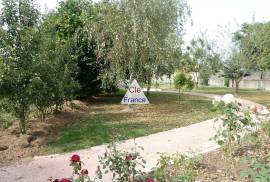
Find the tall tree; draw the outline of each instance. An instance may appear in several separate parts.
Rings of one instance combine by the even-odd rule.
[[[119,1],[115,0],[102,2],[106,5],[102,11],[104,15],[103,22],[99,22],[105,27],[102,29],[112,35],[112,44],[108,51],[106,51],[104,56],[109,65],[104,73],[113,75],[111,78],[117,77],[117,80],[129,79],[130,81],[135,78],[147,83],[149,91],[151,83],[151,80],[157,68],[162,62],[167,60],[169,54],[171,54],[171,48],[179,47],[179,41],[177,45],[170,41],[170,36],[180,37],[183,28],[183,24],[189,13],[188,6],[184,0],[131,0],[133,1],[124,0]],[[103,53],[104,53],[104,46],[106,43],[104,39],[100,39],[96,42],[98,43],[97,51]],[[104,35],[102,31],[97,33]]]
[[[220,61],[221,61],[220,55],[214,50],[214,46],[205,39],[201,37],[197,37],[199,38],[193,38],[190,43],[190,44],[187,48],[185,53],[183,57],[183,64],[185,68],[186,69],[190,72],[192,72],[196,85],[197,88],[199,83],[200,78],[206,84],[208,84],[208,80],[211,75],[217,73],[221,67]]]
[[[233,50],[230,58],[224,62],[223,67],[223,73],[221,76],[232,80],[232,81],[235,85],[235,94],[238,94],[239,90],[239,84],[243,78],[250,75],[250,72],[252,68],[252,65],[250,61],[246,59],[243,53],[239,50],[235,49],[236,50]]]
[[[101,82],[99,78],[100,70],[100,65],[97,61],[95,50],[96,49],[96,45],[91,31],[88,32],[84,31],[84,27],[86,27],[86,24],[89,25],[90,29],[93,30],[93,11],[92,2],[87,0],[68,0],[60,2],[59,6],[55,12],[53,17],[55,21],[55,26],[56,32],[62,42],[68,42],[71,47],[70,52],[72,56],[71,58],[77,63],[78,69],[74,74],[74,79],[80,83],[80,89],[78,93],[78,97],[85,97],[93,95],[99,92],[101,86]]]
[[[234,41],[241,50],[246,58],[252,61],[253,65],[252,65],[254,70],[262,71],[261,72],[261,79],[263,79],[263,74],[266,70],[270,68],[270,22],[266,22],[268,23],[243,23],[241,29],[234,33]]]
[[[38,29],[37,27],[39,20],[39,13],[33,1],[34,0],[3,0],[2,3],[3,7],[1,11],[0,24],[2,28],[1,33],[0,49],[1,51],[1,60],[0,91],[1,95],[7,99],[13,109],[12,110],[16,116],[20,119],[20,129],[21,133],[26,133],[26,126],[27,116],[29,112],[29,108],[32,102],[31,87],[32,83],[31,80],[36,76],[33,67],[36,61],[35,56],[38,50],[38,39],[37,33]]]
[[[57,111],[61,108],[65,101],[73,99],[75,97],[75,93],[79,87],[78,82],[75,81],[73,77],[74,74],[77,70],[77,62],[73,58],[71,52],[72,52],[70,44],[73,42],[71,40],[67,40],[63,41],[57,34],[57,30],[55,28],[55,22],[56,17],[53,13],[49,13],[44,19],[39,31],[40,43],[40,48],[37,55],[37,60],[34,66],[37,76],[33,81],[32,89],[34,104],[38,109],[41,113],[43,120],[45,119],[45,115],[49,109],[53,106],[55,106],[55,111]]]

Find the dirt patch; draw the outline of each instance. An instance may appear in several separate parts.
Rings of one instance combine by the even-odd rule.
[[[239,182],[242,181],[247,181],[240,177],[240,172],[248,168],[246,163],[241,161],[241,156],[235,157],[235,164],[233,168],[232,169],[232,174],[229,178],[229,180],[227,176],[226,178],[225,158],[224,154],[222,150],[218,150],[214,151],[204,155],[201,164],[201,168],[199,176],[196,181],[206,182],[210,182],[233,181]]]
[[[14,162],[19,162],[26,159],[26,160],[40,154],[41,150],[41,146],[44,145],[55,138],[58,134],[59,128],[66,126],[71,125],[79,121],[83,117],[88,116],[88,108],[87,103],[80,101],[76,100],[72,101],[73,105],[69,104],[69,106],[65,105],[62,112],[57,114],[48,116],[45,122],[40,121],[40,119],[34,119],[30,120],[28,129],[26,135],[20,135],[18,131],[18,122],[14,122],[12,126],[7,129],[0,129],[0,166],[6,165],[10,164]]]
[[[257,172],[260,172],[260,167],[263,162],[266,164],[268,159],[267,160],[268,153],[270,149],[270,140],[269,136],[264,135],[261,131],[258,138],[260,142],[256,141],[250,141],[241,145],[234,146],[233,161],[231,158],[228,163],[225,162],[226,160],[223,150],[220,149],[209,153],[204,155],[201,162],[201,168],[200,173],[196,181],[207,182],[233,181],[240,182],[251,182],[253,181],[250,175],[246,178],[241,177],[241,172],[246,171],[250,171],[250,167],[247,160],[243,160],[246,158],[255,159],[262,163],[257,163],[258,169],[257,167]],[[231,174],[226,176],[227,172],[226,170],[226,165],[230,164],[231,168],[227,168],[227,170],[230,169],[228,173]],[[259,174],[262,175],[262,173]]]

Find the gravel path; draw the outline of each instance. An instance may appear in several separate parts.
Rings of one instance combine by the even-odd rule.
[[[128,140],[118,145],[119,148],[126,150],[130,150],[134,147],[135,143],[139,146],[143,146],[144,150],[141,154],[147,162],[146,170],[149,170],[156,165],[159,154],[157,153],[166,153],[171,154],[179,152],[182,153],[186,153],[192,151],[203,153],[217,149],[219,146],[208,139],[215,135],[214,123],[214,119],[212,119],[188,126],[154,134],[147,136],[134,139]],[[106,147],[105,145],[100,145],[89,149],[76,151],[71,153],[60,154],[47,156],[35,157],[30,161],[19,164],[4,167],[0,168],[0,182],[46,182],[51,175],[53,178],[68,177],[70,176],[72,172],[69,163],[70,156],[75,153],[80,155],[82,160],[85,164],[84,168],[87,168],[92,177],[98,163],[98,156],[103,155]],[[213,98],[217,95],[198,93],[186,93],[190,95]],[[238,101],[245,107],[255,104],[254,102],[239,99]],[[111,181],[110,176],[106,176],[102,181],[107,182]]]

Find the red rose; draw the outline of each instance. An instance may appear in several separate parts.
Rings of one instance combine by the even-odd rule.
[[[65,179],[62,179],[58,182],[72,182],[72,180],[67,178],[63,178]]]
[[[146,182],[155,182],[151,177],[147,177],[146,180]]]
[[[66,178],[62,178],[59,182],[73,182],[71,180]]]
[[[131,154],[129,154],[125,156],[125,161],[135,160],[134,159],[136,158]]]
[[[55,179],[55,180],[52,181],[54,182],[59,182],[59,179]]]
[[[71,161],[74,162],[80,162],[80,156],[76,154],[75,154],[71,157]]]
[[[84,176],[88,176],[88,170],[87,169],[84,169],[81,171],[81,175]]]

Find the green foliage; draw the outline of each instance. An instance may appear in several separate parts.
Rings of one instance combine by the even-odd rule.
[[[229,87],[230,85],[230,79],[228,78],[224,78],[224,85],[225,87]]]
[[[258,158],[252,158],[248,157],[242,158],[242,160],[246,160],[248,162],[249,170],[245,171],[242,171],[241,174],[242,177],[246,178],[250,177],[254,182],[268,182],[270,179],[270,152],[264,161],[261,161],[261,159],[257,157]]]
[[[103,170],[106,175],[109,171],[112,173],[113,177],[113,181],[126,182],[134,182],[137,178],[137,177],[142,175],[143,173],[142,171],[137,168],[140,167],[144,168],[144,166],[146,162],[140,155],[140,153],[135,150],[134,153],[130,153],[123,151],[117,149],[115,143],[112,143],[112,144],[108,146],[108,151],[104,155],[104,156],[99,157],[99,161],[102,166]]]
[[[72,55],[69,54],[70,50],[70,41],[66,40],[65,44],[56,36],[54,27],[55,17],[51,14],[41,23],[39,13],[32,1],[24,0],[4,0],[1,18],[1,23],[3,39],[0,43],[1,56],[0,63],[1,74],[0,85],[1,90],[0,93],[1,97],[9,102],[9,112],[13,114],[20,119],[20,132],[25,134],[27,126],[27,121],[31,106],[35,105],[41,114],[44,121],[46,113],[55,105],[55,110],[62,106],[65,101],[73,98],[74,92],[79,86],[72,77],[77,66],[72,61]],[[16,2],[19,6],[15,5]]]
[[[43,113],[44,109],[50,108],[50,107],[55,105],[57,109],[61,107],[65,101],[73,99],[75,96],[75,92],[78,90],[79,86],[78,82],[74,80],[73,75],[78,69],[76,61],[73,58],[75,57],[71,54],[72,48],[71,50],[72,40],[66,40],[65,43],[57,36],[57,31],[55,30],[55,26],[56,18],[54,14],[48,14],[45,18],[43,24],[41,28],[40,37],[41,41],[40,46],[41,48],[38,55],[39,62],[40,63],[36,64],[39,75],[38,79],[33,87],[35,91],[39,92],[34,95],[35,99],[35,104],[38,109]],[[41,90],[44,93],[40,93]]]
[[[188,45],[185,53],[182,59],[183,64],[182,62],[183,67],[189,72],[191,72],[194,74],[194,78],[196,82],[196,87],[198,87],[198,84],[200,80],[206,85],[208,84],[208,79],[209,79],[211,75],[216,74],[219,70],[220,72],[221,64],[221,60],[220,56],[214,48],[215,46],[207,40],[206,39],[201,37],[197,37],[192,39],[189,46]]]
[[[249,126],[254,127],[255,125],[251,118],[250,113],[251,112],[247,111],[242,112],[239,105],[236,101],[228,103],[221,102],[217,102],[216,105],[222,113],[222,116],[217,119],[217,121],[220,120],[222,121],[222,127],[218,129],[217,133],[213,138],[219,145],[224,146],[230,145],[235,142],[239,143],[241,138],[241,135],[246,129],[247,131]]]
[[[235,49],[236,50],[233,50],[230,58],[224,63],[223,68],[223,73],[221,76],[225,77],[223,78],[231,79],[235,85],[235,92],[238,93],[239,89],[239,84],[242,79],[247,76],[250,76],[250,72],[252,68],[252,66],[250,60],[246,59],[243,53],[243,52],[240,51]]]
[[[174,85],[177,90],[178,88],[179,93],[178,93],[180,98],[180,95],[181,91],[186,90],[190,90],[194,87],[194,83],[191,76],[185,73],[181,72],[177,72],[175,76],[174,77]]]
[[[95,14],[93,6],[90,1],[82,0],[69,0],[65,1],[61,1],[57,11],[52,14],[53,15],[46,18],[55,22],[51,30],[55,30],[57,37],[69,47],[69,52],[70,56],[69,60],[71,60],[75,63],[74,67],[79,69],[73,69],[69,67],[69,70],[72,71],[72,78],[80,84],[80,88],[76,92],[78,96],[82,98],[94,95],[100,92],[101,82],[99,78],[100,71],[101,65],[97,60],[96,51],[96,44],[94,38],[94,33],[92,30],[94,29],[94,25]]]
[[[189,158],[185,155],[179,154],[168,155],[162,154],[158,162],[157,166],[159,166],[155,171],[154,169],[153,175],[158,182],[191,182],[195,180],[195,178],[198,174],[198,170],[200,161],[200,157],[196,156],[197,157],[194,156]]]
[[[250,135],[247,135],[247,141],[256,147],[254,153],[255,155],[248,156],[242,157],[241,161],[244,161],[248,163],[248,168],[245,170],[241,171],[241,176],[247,179],[252,179],[252,181],[265,182],[269,181],[270,179],[270,160],[269,145],[270,129],[269,125],[270,126],[269,122],[265,122],[264,124],[263,122],[261,129],[255,132]]]
[[[0,62],[1,66],[0,85],[0,95],[8,100],[12,109],[13,114],[20,119],[20,130],[22,134],[26,132],[27,117],[29,113],[29,108],[33,101],[32,98],[32,89],[31,91],[32,80],[35,75],[34,65],[36,60],[35,56],[38,51],[38,36],[37,27],[39,19],[39,14],[34,4],[31,0],[6,0],[2,1],[3,7],[1,13],[0,21],[3,28],[2,32],[3,36],[0,44],[1,56]]]
[[[119,1],[103,2],[103,8],[99,8],[99,14],[103,15],[101,21],[97,22],[96,27],[98,30],[95,35],[97,42],[97,50],[98,54],[106,63],[102,73],[107,75],[102,77],[105,81],[109,81],[109,79],[124,80],[128,79],[132,80],[135,78],[148,84],[148,86],[151,85],[151,78],[156,71],[158,66],[170,60],[177,60],[175,54],[180,54],[178,51],[182,42],[177,35],[181,32],[185,21],[189,14],[188,6],[184,0],[174,0],[170,1],[152,0],[128,1],[123,0]],[[111,35],[111,42],[105,38]],[[109,77],[107,74],[113,75]]]
[[[263,71],[267,70],[270,66],[270,61],[269,57],[270,53],[269,51],[270,46],[269,42],[270,22],[265,22],[267,23],[243,23],[241,29],[234,33],[234,40],[241,50],[245,56],[245,58],[251,61],[252,69]]]

